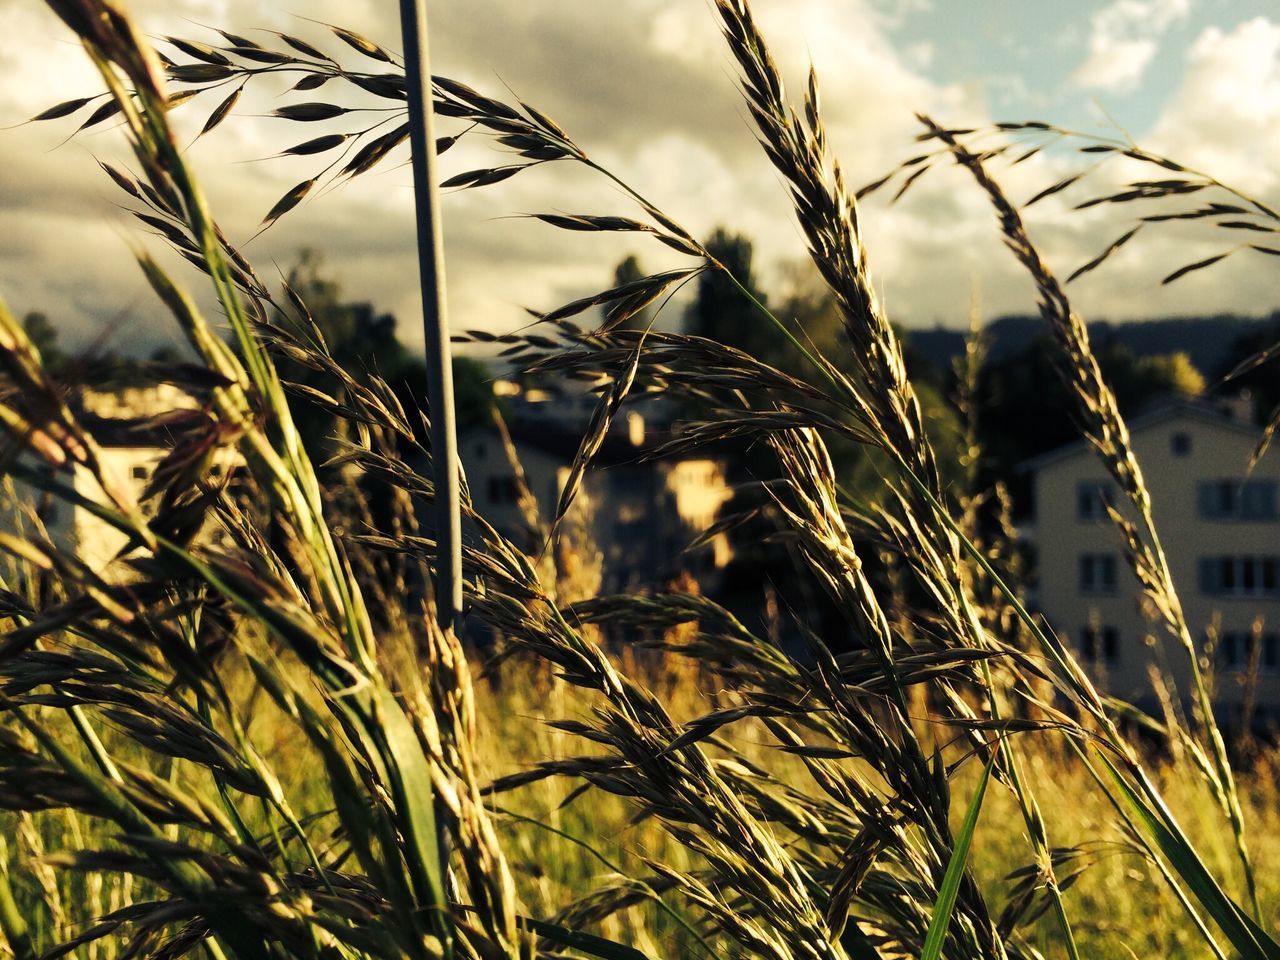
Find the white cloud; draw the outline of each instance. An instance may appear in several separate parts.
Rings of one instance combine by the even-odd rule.
[[[1135,87],[1158,52],[1160,39],[1170,26],[1187,16],[1190,11],[1191,0],[1116,0],[1092,15],[1088,58],[1075,72],[1073,79],[1078,86],[1121,92]]]
[[[699,232],[721,223],[755,236],[762,266],[805,253],[783,189],[757,144],[733,84],[735,70],[708,6],[680,0],[618,0],[612,4],[559,4],[553,17],[542,7],[508,0],[458,0],[433,7],[433,67],[503,97],[505,83],[558,120],[586,149]],[[8,175],[0,183],[0,208],[20,209],[27,236],[22,257],[0,260],[0,285],[18,309],[45,309],[84,335],[138,295],[126,244],[110,236],[131,227],[109,203],[115,196],[88,156],[124,156],[118,133],[83,137],[53,153],[46,153],[72,126],[61,121],[0,134]],[[450,294],[457,326],[502,329],[522,323],[521,306],[548,308],[607,282],[615,263],[635,246],[634,238],[567,235],[507,214],[548,210],[631,214],[634,208],[612,185],[580,168],[559,164],[522,174],[498,187],[446,195]],[[923,108],[970,120],[982,118],[974,96],[927,80],[912,57],[899,54],[887,39],[883,18],[866,0],[761,1],[755,11],[796,94],[801,91],[810,57],[820,72],[828,128],[852,184],[872,179],[896,162],[915,131],[913,111]],[[406,339],[417,340],[417,297],[407,168],[387,168],[330,194],[310,198],[246,250],[267,274],[305,242],[322,246],[350,296],[367,298],[402,317]],[[271,110],[275,91],[264,90],[191,151],[218,217],[233,238],[249,236],[274,200],[317,168],[307,160],[246,164],[314,133],[280,121],[252,119]],[[0,90],[0,125],[14,122],[55,101],[96,88],[81,53],[46,13],[32,13],[27,0],[0,0],[0,20],[13,25],[8,45],[0,38],[0,63],[16,81]],[[260,25],[319,40],[318,28],[249,0],[137,0],[133,7],[151,35],[199,33],[192,20],[244,32]],[[385,4],[322,0],[307,14],[342,23],[395,47],[398,29]],[[936,291],[904,287],[900,305],[932,315],[940,308]],[[448,173],[488,163],[493,154],[461,147],[444,158]],[[92,230],[56,212],[73,201],[97,219]],[[634,250],[655,267],[670,258],[667,248],[651,245]],[[193,133],[214,103],[182,107]],[[884,236],[884,262],[906,235],[889,229]]]
[[[1228,29],[1205,27],[1187,53],[1185,73],[1149,131],[1137,137],[1141,146],[1213,176],[1274,207],[1280,202],[1280,24],[1261,16]],[[1265,313],[1277,308],[1275,259],[1243,249],[1210,269],[1190,274],[1168,287],[1159,286],[1159,279],[1178,267],[1233,249],[1242,235],[1197,221],[1150,225],[1103,268],[1072,286],[1073,296],[1086,316],[1118,318],[1184,314]],[[1063,272],[1083,262],[1134,224],[1133,217],[1157,211],[1120,205],[1058,215],[1045,240],[1051,261]],[[1133,180],[1178,176],[1128,160],[1105,168],[1118,190]],[[1232,199],[1216,190],[1162,203],[1161,212],[1190,209],[1210,200],[1228,203]]]
[[[1204,168],[1224,181],[1238,181],[1260,192],[1270,192],[1280,184],[1280,23],[1259,16],[1226,32],[1216,27],[1206,28],[1190,48],[1186,72],[1179,88],[1148,138],[1153,145],[1190,164]]]
[[[545,5],[508,0],[444,0],[432,7],[435,69],[503,97],[503,82],[561,123],[592,154],[698,233],[721,223],[754,237],[761,267],[805,254],[784,189],[759,147],[733,85],[735,71],[707,5],[683,0],[641,0]],[[118,198],[92,158],[126,157],[118,132],[82,137],[50,153],[73,125],[63,121],[0,132],[0,207],[8,230],[0,239],[0,292],[16,310],[46,309],[83,344],[123,310],[130,311],[130,334],[171,330],[128,259],[134,227],[111,203]],[[522,306],[547,308],[604,286],[620,258],[633,251],[653,270],[672,262],[673,252],[626,235],[567,234],[510,214],[542,211],[634,214],[632,204],[609,182],[568,164],[551,164],[492,187],[445,196],[450,298],[456,327],[506,330],[523,323]],[[916,109],[931,111],[946,123],[978,125],[990,119],[987,101],[1021,80],[943,84],[929,78],[919,55],[892,45],[884,0],[754,0],[755,12],[796,95],[811,57],[819,70],[827,128],[851,186],[876,178],[913,151]],[[990,314],[1033,311],[1030,283],[1004,249],[987,200],[962,171],[937,171],[893,207],[879,197],[867,203],[862,216],[873,269],[894,320],[907,324],[965,323],[969,280],[978,279]],[[1279,26],[1257,19],[1230,31],[1207,30],[1191,50],[1185,82],[1145,143],[1269,194],[1276,187],[1280,153]],[[347,293],[400,316],[406,341],[420,343],[409,170],[391,165],[334,192],[310,198],[246,250],[265,277],[307,243],[320,246]],[[1242,257],[1167,288],[1153,288],[1161,273],[1194,257],[1155,231],[1078,286],[1078,305],[1090,318],[1148,316],[1191,310],[1268,310],[1275,293]],[[282,121],[255,119],[277,103],[266,87],[191,152],[217,216],[234,239],[248,237],[274,200],[318,167],[306,159],[249,164],[313,133]],[[82,53],[50,17],[25,0],[0,0],[0,68],[13,82],[0,86],[0,125],[12,124],[49,104],[96,88]],[[151,33],[196,33],[187,17],[243,32],[260,25],[323,40],[316,28],[253,0],[135,0],[134,7]],[[1129,209],[1067,213],[1047,202],[1034,208],[1033,234],[1056,269],[1066,275],[1126,228]],[[348,25],[392,47],[398,34],[393,5],[365,0],[316,0],[308,14]],[[1022,200],[1062,175],[1063,161],[1041,156],[999,175],[1013,197]],[[448,173],[489,164],[494,155],[479,140],[444,156]],[[1160,23],[1181,17],[1189,0],[1130,0],[1107,8],[1140,8]],[[178,114],[193,133],[214,104],[197,102]],[[184,282],[199,290],[202,278],[190,272]]]

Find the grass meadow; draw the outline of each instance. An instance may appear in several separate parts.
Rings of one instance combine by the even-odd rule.
[[[139,247],[138,266],[193,357],[159,372],[197,392],[198,407],[162,417],[169,447],[142,495],[114,470],[94,429],[24,326],[0,308],[0,404],[8,517],[0,538],[0,956],[284,960],[754,957],[802,960],[1136,957],[1280,958],[1280,753],[1217,726],[1210,661],[1185,619],[1124,419],[1064,286],[1038,252],[997,177],[1021,139],[1053,132],[1043,123],[964,131],[921,117],[926,166],[957,162],[988,197],[1009,249],[1031,277],[1075,418],[1119,492],[1110,519],[1167,655],[1186,658],[1190,683],[1153,716],[1106,696],[1051,626],[1030,611],[1009,530],[980,516],[1000,491],[957,490],[931,441],[897,333],[873,285],[858,199],[829,148],[816,75],[786,88],[746,0],[711,4],[737,72],[743,107],[794,206],[796,223],[839,318],[840,342],[824,350],[763,302],[681,222],[605,167],[542,110],[443,77],[346,27],[331,28],[333,51],[290,36],[219,34],[217,41],[168,40],[160,57],[116,0],[47,0],[99,72],[105,93],[49,108],[40,122],[118,123],[134,156],[103,179],[166,246],[197,268],[178,273]],[[413,411],[383,378],[339,363],[297,290],[265,276],[221,229],[168,118],[197,93],[218,89],[205,129],[230,121],[239,89],[264,73],[287,73],[295,91],[276,111],[304,131],[289,152],[325,165],[279,200],[270,223],[333,178],[358,177],[425,136],[414,91],[423,88],[447,134],[493,141],[494,165],[447,178],[448,188],[488,189],[547,162],[614,184],[630,212],[537,214],[548,230],[631,233],[681,255],[683,267],[626,281],[545,313],[512,334],[460,333],[461,341],[496,341],[529,374],[589,382],[599,399],[552,516],[518,483],[526,537],[494,529],[461,492],[462,542],[440,521],[458,474],[440,441],[445,410]],[[796,572],[838,613],[838,627],[795,626],[799,644],[784,645],[696,591],[603,595],[550,539],[574,546],[573,507],[610,427],[629,405],[674,394],[694,401],[669,451],[746,443],[769,460],[753,504]],[[776,367],[727,343],[628,322],[683,283],[707,274],[731,284],[795,355]],[[1100,202],[1164,204],[1188,192],[1225,191],[1232,202],[1203,216],[1270,230],[1271,209],[1167,157],[1091,140],[1158,174]],[[125,544],[107,570],[86,562],[45,526],[54,502],[119,532]],[[306,125],[346,115],[348,95],[383,101],[391,115],[359,133],[312,135]],[[847,489],[830,452],[836,443],[862,448],[882,480],[872,499]],[[500,638],[500,658],[482,658],[458,636],[449,606],[456,585],[471,623]],[[335,423],[328,450],[309,445],[302,423],[319,414]],[[455,547],[462,578],[431,596],[426,587]],[[221,468],[229,455],[244,464],[234,488]]]

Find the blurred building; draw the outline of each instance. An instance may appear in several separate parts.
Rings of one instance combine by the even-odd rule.
[[[664,454],[660,449],[669,438],[670,412],[659,404],[646,404],[646,413],[624,409],[614,421],[587,474],[566,521],[585,534],[586,545],[600,554],[603,567],[602,590],[609,592],[654,588],[689,573],[705,588],[711,586],[731,557],[728,537],[719,533],[688,555],[683,552],[698,535],[710,529],[730,494],[723,461],[702,455]],[[514,383],[500,382],[495,392],[502,398],[512,444],[543,524],[551,522],[599,398],[593,394],[522,389]],[[517,478],[497,425],[472,428],[459,437],[460,456],[476,510],[505,535],[537,553],[543,545],[530,543],[518,496]]]
[[[165,421],[174,414],[199,408],[201,400],[182,388],[164,382],[105,389],[81,388],[70,400],[78,418],[99,445],[104,472],[128,483],[137,497],[141,499],[157,467],[175,445],[175,432]],[[56,544],[71,549],[90,568],[111,582],[128,578],[127,569],[113,563],[128,537],[87,508],[51,499],[42,513],[49,535]],[[90,470],[76,465],[68,478],[75,492],[89,501],[106,504],[108,499]],[[236,472],[243,462],[234,447],[219,448],[211,469],[213,477]],[[34,504],[40,497],[38,491],[22,489],[19,495]]]
[[[1151,494],[1155,523],[1193,636],[1215,687],[1215,700],[1228,723],[1280,724],[1280,458],[1266,456],[1250,474],[1247,465],[1261,437],[1247,406],[1171,400],[1129,422],[1132,444]],[[1038,560],[1034,603],[1110,693],[1148,706],[1153,705],[1152,666],[1172,676],[1185,699],[1190,688],[1186,653],[1154,622],[1155,613],[1144,608],[1139,584],[1126,559],[1120,535],[1106,513],[1108,503],[1133,520],[1133,512],[1090,445],[1083,441],[1047,453],[1025,464],[1033,479],[1034,523],[1026,530]]]

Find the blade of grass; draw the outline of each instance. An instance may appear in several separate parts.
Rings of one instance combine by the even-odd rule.
[[[414,194],[428,382],[438,550],[435,563],[437,619],[443,629],[456,631],[460,625],[463,593],[460,512],[460,468],[458,459],[445,282],[442,231],[436,167],[436,146],[425,0],[400,0],[408,100]]]
[[[574,931],[550,922],[521,916],[518,923],[523,927],[562,946],[605,960],[651,960],[647,955],[636,949],[599,936],[578,931]]]
[[[6,843],[0,838],[0,933],[12,954],[15,960],[32,960],[37,954],[35,944],[26,922],[15,900],[9,877]]]
[[[1143,802],[1106,755],[1099,751],[1100,760],[1124,800],[1154,838],[1161,851],[1181,876],[1198,900],[1210,914],[1244,960],[1280,960],[1280,947],[1253,921],[1251,917],[1231,900],[1205,868],[1202,859],[1182,834],[1171,829],[1164,819]]]
[[[532,825],[560,837],[584,850],[609,869],[645,889],[657,906],[693,937],[706,951],[709,957],[715,955],[710,944],[702,936],[680,913],[667,904],[653,888],[642,880],[630,878],[622,868],[585,841],[575,836],[542,821],[509,810],[498,808],[498,812],[509,818]]]
[[[939,960],[952,913],[965,872],[969,853],[992,770],[997,754],[993,751],[981,777],[970,803],[960,830],[956,837],[952,855],[946,869],[921,953],[921,960]]]

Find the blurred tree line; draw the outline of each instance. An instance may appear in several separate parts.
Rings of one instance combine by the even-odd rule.
[[[396,316],[379,310],[370,302],[348,300],[316,250],[303,250],[287,275],[288,284],[300,295],[334,359],[358,382],[367,383],[374,375],[386,381],[415,425],[415,410],[429,411],[425,362],[420,353],[409,349],[401,340]],[[472,357],[455,357],[453,367],[456,406],[460,430],[485,422],[493,402],[492,375],[484,363]],[[313,455],[332,452],[345,423],[317,407],[306,407],[297,419],[304,442]],[[282,378],[333,394],[339,387],[331,376],[287,361],[280,364]]]
[[[910,331],[902,331],[906,362],[947,487],[960,496],[1003,482],[1018,499],[1023,480],[1017,464],[1079,437],[1066,390],[1054,370],[1055,346],[1047,332],[1024,347],[982,364],[972,385],[972,423],[964,423],[956,397],[960,386],[957,370],[943,368],[912,348]],[[359,382],[378,375],[388,383],[408,412],[428,409],[425,370],[421,356],[402,342],[396,318],[366,301],[349,299],[320,255],[304,250],[288,273],[288,282],[302,297],[334,358]],[[730,481],[739,490],[725,509],[749,518],[734,532],[735,558],[726,586],[758,597],[763,584],[774,583],[790,604],[807,604],[823,621],[823,591],[795,580],[797,567],[772,540],[771,505],[754,481],[769,480],[777,471],[763,444],[741,443],[724,448]],[[1163,395],[1200,396],[1241,360],[1280,340],[1279,312],[1265,325],[1223,333],[1234,338],[1220,370],[1199,371],[1184,352],[1139,356],[1113,336],[1095,337],[1095,352],[1124,414],[1131,416]],[[720,229],[707,241],[708,250],[734,273],[753,297],[838,366],[847,366],[847,348],[839,312],[818,275],[806,264],[785,268],[773,289],[765,289],[749,237]],[[718,270],[701,273],[694,294],[676,325],[686,333],[724,342],[796,376],[814,379],[808,359]],[[75,355],[60,348],[57,327],[41,312],[27,314],[25,328],[52,366],[68,380],[99,384],[143,379],[147,366],[172,364],[183,358],[171,349],[158,350],[147,364],[108,349],[109,342]],[[883,486],[878,479],[887,466],[874,450],[834,437],[829,446],[841,488],[855,505],[874,509]],[[494,403],[493,378],[510,374],[473,357],[458,357],[454,369],[459,421],[463,430],[486,423]],[[338,449],[340,422],[315,407],[303,410],[298,420],[308,447],[320,462]],[[1280,379],[1265,365],[1237,380],[1231,388],[1253,391],[1261,416],[1280,403]],[[286,361],[280,366],[283,377],[335,395],[339,387],[330,377]],[[633,255],[616,265],[613,281],[617,285],[646,276],[645,266]],[[703,399],[690,396],[676,404],[683,420],[715,415]],[[630,319],[629,326],[643,330],[656,318],[649,309]]]

